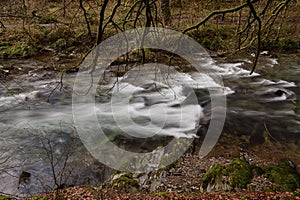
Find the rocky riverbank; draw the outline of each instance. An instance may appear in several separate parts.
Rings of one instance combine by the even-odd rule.
[[[60,197],[64,199],[300,199],[300,185],[299,160],[295,159],[291,159],[286,155],[278,153],[274,155],[274,149],[268,152],[274,156],[265,156],[259,152],[266,151],[266,147],[253,148],[246,151],[239,149],[225,147],[224,143],[220,140],[212,152],[204,158],[200,159],[198,155],[188,152],[177,162],[166,168],[146,174],[135,174],[116,172],[105,182],[98,187],[84,186],[86,187],[73,187],[57,190],[53,192],[34,197],[30,199],[38,199],[42,198],[51,199],[56,199]]]
[[[32,198],[33,199],[45,198],[50,199],[56,199],[59,197],[67,199],[300,199],[299,192],[300,177],[292,161],[288,160],[282,160],[276,165],[274,161],[262,159],[255,155],[243,153],[241,158],[232,159],[224,157],[207,157],[203,159],[199,159],[197,155],[186,154],[177,164],[166,169],[151,174],[143,175],[116,173],[109,180],[98,187],[72,187],[59,190]]]

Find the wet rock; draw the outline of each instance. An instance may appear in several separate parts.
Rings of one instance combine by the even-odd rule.
[[[279,89],[273,93],[277,96],[287,95],[287,92],[284,91],[280,89]]]
[[[270,55],[269,52],[269,51],[263,51],[259,54],[261,55],[268,56]]]
[[[22,172],[19,177],[19,188],[21,184],[22,185],[25,185],[29,183],[30,181],[31,175],[32,174],[26,171],[22,171]]]

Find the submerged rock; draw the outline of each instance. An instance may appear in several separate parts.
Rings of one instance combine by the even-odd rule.
[[[21,185],[25,185],[29,183],[31,177],[31,173],[24,171],[23,170],[19,177],[19,187]]]

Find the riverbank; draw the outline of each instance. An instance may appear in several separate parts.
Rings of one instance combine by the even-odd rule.
[[[80,186],[62,185],[62,189],[46,194],[31,198],[34,199],[170,199],[229,199],[299,199],[299,186],[291,192],[276,181],[267,178],[267,171],[265,167],[273,167],[284,161],[291,164],[294,169],[299,171],[300,160],[299,153],[299,140],[293,141],[291,136],[285,136],[285,130],[279,134],[273,136],[272,128],[265,124],[255,125],[258,121],[267,119],[267,115],[262,114],[261,110],[268,104],[254,102],[241,121],[240,109],[249,106],[249,96],[242,96],[241,101],[232,101],[231,106],[237,104],[238,109],[233,111],[238,115],[232,120],[214,149],[206,158],[200,160],[195,149],[194,154],[188,153],[181,158],[178,162],[156,174],[151,174],[147,177],[149,181],[156,177],[160,177],[152,183],[144,186],[130,175],[125,174],[124,179],[114,179],[114,175],[107,182],[107,186]],[[78,8],[77,4],[70,3],[69,11],[63,17],[61,4],[54,1],[44,10],[40,10],[31,5],[24,26],[21,19],[12,19],[5,18],[4,22],[6,29],[0,31],[0,57],[5,64],[0,65],[0,77],[9,80],[17,79],[17,75],[34,76],[45,75],[45,79],[52,79],[55,73],[72,73],[77,71],[79,64],[95,43],[96,39],[98,10],[93,11],[93,6],[88,5],[92,32],[91,39],[86,29],[86,24],[83,15],[78,16],[76,12]],[[223,19],[215,17],[206,25],[197,30],[188,33],[209,51],[212,56],[218,59],[225,59],[230,64],[240,62],[235,60],[238,58],[251,61],[245,61],[246,69],[251,69],[256,47],[255,42],[238,52],[236,27],[230,24],[237,22],[237,15],[228,15]],[[240,188],[228,189],[226,184],[219,192],[200,192],[203,178],[215,164],[222,164],[218,168],[225,174],[230,170],[224,166],[229,165],[237,158],[244,158],[249,164],[253,164],[265,170],[261,175],[256,174],[251,170],[253,177],[246,188]],[[273,58],[278,53],[284,52],[299,53],[300,47],[300,31],[299,4],[295,4],[277,24],[282,24],[280,31],[276,32],[262,42],[262,50],[268,50],[267,57]],[[212,11],[212,5],[196,4],[196,1],[188,1],[183,8],[175,7],[173,11],[173,23],[167,27],[181,31],[185,28],[195,23],[205,15]],[[265,65],[255,71],[261,74],[270,81],[284,80],[285,73],[275,77],[275,73],[285,67]],[[26,70],[9,63],[11,59],[17,59],[38,60],[46,64],[41,68],[39,64]],[[251,94],[259,85],[252,88],[241,88],[237,83],[233,85],[238,94]],[[104,38],[114,35],[117,31],[112,27],[108,28]],[[274,90],[271,95],[283,96],[285,90]],[[286,129],[291,128],[280,117],[278,124],[283,124]],[[247,121],[247,116],[253,114],[257,121]],[[285,103],[281,108],[288,108],[293,112],[295,108]],[[58,97],[54,97],[53,105],[58,102],[61,94],[58,92]],[[168,55],[160,55],[167,65]],[[239,126],[245,125],[244,130],[234,130]],[[299,81],[298,77],[296,76],[289,81]],[[222,2],[222,6],[227,7],[227,3]],[[50,71],[50,75],[40,72]],[[277,109],[277,105],[269,108]],[[194,149],[199,148],[195,144]],[[213,176],[219,177],[219,173]],[[232,174],[226,174],[228,178]],[[284,142],[278,141],[283,138]],[[251,31],[256,30],[255,26]],[[289,76],[295,72],[290,72]],[[38,97],[38,102],[42,99]],[[284,178],[279,176],[279,180]]]
[[[139,185],[138,178],[134,178],[130,175],[114,176],[98,187],[84,186],[78,186],[57,190],[50,193],[39,195],[30,199],[66,199],[143,199],[230,199],[251,199],[255,200],[266,199],[274,200],[277,199],[296,200],[300,199],[300,192],[299,188],[295,190],[288,192],[280,185],[275,183],[269,179],[263,174],[255,174],[253,178],[246,188],[236,188],[232,190],[224,189],[219,188],[219,191],[214,191],[213,187],[208,191],[199,192],[201,185],[201,181],[215,166],[220,165],[228,166],[233,161],[232,157],[239,153],[235,152],[219,153],[222,151],[218,145],[210,154],[203,159],[199,159],[197,155],[186,154],[174,165],[165,170],[160,170],[158,174],[163,174],[153,182],[153,174],[147,181],[152,181],[152,189],[150,185]],[[254,166],[259,166],[265,170],[271,166],[276,166],[278,162],[285,162],[290,160],[284,161],[277,156],[261,158],[259,152],[240,152],[240,160],[245,159]],[[288,181],[289,175],[286,174],[280,179]],[[224,183],[223,177],[221,182],[216,185]],[[220,156],[213,156],[218,154]],[[284,171],[290,171],[286,169]]]

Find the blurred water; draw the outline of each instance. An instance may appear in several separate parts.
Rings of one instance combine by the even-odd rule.
[[[209,59],[207,66],[212,72],[203,73],[192,71],[188,73],[182,73],[174,70],[166,74],[160,73],[154,73],[150,66],[141,73],[139,69],[134,69],[122,77],[110,76],[104,80],[105,84],[97,89],[94,111],[101,126],[107,133],[112,135],[112,141],[116,136],[147,138],[154,133],[164,139],[161,143],[159,139],[147,140],[148,145],[154,148],[165,143],[168,137],[195,137],[200,119],[209,118],[210,98],[208,88],[221,87],[228,100],[228,108],[225,129],[248,135],[257,135],[253,132],[262,132],[266,127],[278,141],[300,140],[299,102],[300,92],[299,86],[300,80],[300,55],[280,55],[280,58],[262,57],[257,67],[258,71],[250,76],[246,67],[251,61],[247,58],[240,58],[227,61],[219,60],[215,62]],[[76,74],[66,74],[61,85],[59,74],[42,70],[43,63],[31,61],[9,61],[14,63],[14,70],[18,69],[17,73],[12,74],[1,80],[0,87],[0,191],[16,195],[27,195],[32,193],[49,191],[61,184],[96,184],[103,180],[108,172],[106,168],[92,158],[82,145],[74,127],[72,111],[72,98],[73,86]],[[84,103],[76,105],[82,108],[81,117],[89,119],[94,116],[87,108],[90,104]],[[27,183],[20,183],[20,176],[24,170],[32,175]],[[220,85],[213,77],[214,73],[222,76],[225,86]],[[145,143],[138,140],[134,145],[136,152],[141,146],[149,151],[149,147],[144,147]],[[53,163],[59,179],[55,181],[52,173]],[[93,124],[86,123],[86,129],[94,129]],[[48,155],[54,155],[51,161]],[[4,62],[3,67],[8,64]],[[68,164],[64,166],[66,160]]]

